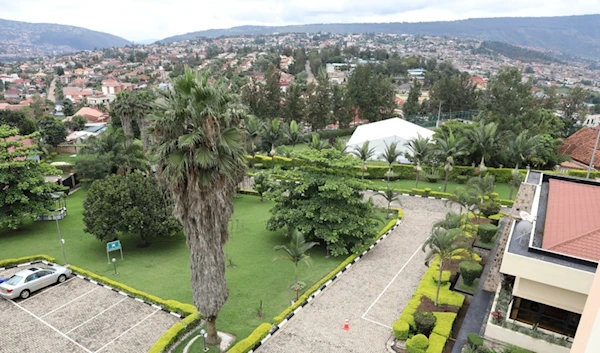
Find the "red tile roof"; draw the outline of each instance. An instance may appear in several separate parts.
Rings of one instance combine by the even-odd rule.
[[[583,128],[578,131],[566,139],[564,144],[560,149],[560,153],[568,155],[574,160],[584,164],[589,165],[593,151],[598,132],[594,129],[590,128]],[[600,168],[600,147],[594,160],[594,168]]]
[[[600,186],[590,185],[554,179],[550,179],[548,200],[544,230],[542,248],[563,254],[600,262],[600,213]]]

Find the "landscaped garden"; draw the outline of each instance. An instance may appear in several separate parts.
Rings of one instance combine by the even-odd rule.
[[[292,263],[272,262],[278,254],[273,246],[288,243],[280,232],[269,232],[265,227],[273,202],[261,202],[257,196],[241,195],[234,201],[235,212],[229,226],[231,237],[225,248],[228,260],[226,275],[229,289],[229,298],[219,316],[219,329],[234,334],[240,339],[245,337],[264,321],[269,321],[290,305],[290,301],[296,297],[290,288],[294,277],[294,267]],[[150,238],[151,247],[138,248],[139,237],[134,236],[120,237],[123,245],[124,261],[120,261],[119,254],[114,252],[109,256],[118,258],[117,265],[118,275],[114,275],[113,265],[107,263],[105,244],[91,235],[83,232],[84,226],[82,215],[86,190],[79,190],[67,198],[68,216],[59,222],[61,235],[65,240],[66,257],[70,263],[160,297],[192,304],[189,262],[189,252],[183,234],[164,238]],[[14,231],[0,230],[0,258],[12,258],[35,254],[47,254],[62,261],[62,254],[55,221],[33,222],[27,221],[21,229]],[[310,250],[312,267],[300,263],[299,279],[309,287],[337,266],[345,257],[325,257],[325,247],[321,245]],[[383,227],[383,221],[378,221],[377,230]],[[259,310],[263,317],[259,317]]]

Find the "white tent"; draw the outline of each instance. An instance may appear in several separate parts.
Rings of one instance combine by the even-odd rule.
[[[408,141],[419,136],[429,138],[433,136],[434,132],[430,130],[399,118],[392,118],[385,120],[371,123],[359,126],[355,131],[347,143],[349,152],[356,148],[360,148],[364,142],[369,141],[369,147],[374,149],[375,153],[372,159],[382,159],[381,155],[384,153],[386,146],[393,142],[397,142],[397,146],[403,153],[408,151],[405,145]],[[399,158],[399,162],[404,163],[409,163],[404,154]]]

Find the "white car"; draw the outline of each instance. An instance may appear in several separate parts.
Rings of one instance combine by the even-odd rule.
[[[14,299],[19,297],[25,300],[34,292],[54,284],[65,282],[72,272],[71,270],[65,267],[57,265],[51,265],[48,267],[31,267],[25,270],[20,271],[1,283],[0,284],[0,297],[8,299]]]

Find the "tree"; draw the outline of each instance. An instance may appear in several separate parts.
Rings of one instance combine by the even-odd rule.
[[[361,176],[364,180],[364,174],[367,169],[367,161],[372,158],[375,154],[375,148],[369,148],[370,142],[366,140],[359,148],[357,145],[351,153],[353,154],[362,161],[361,172]]]
[[[73,116],[75,113],[74,109],[73,104],[69,99],[64,99],[63,102],[63,112],[66,117]]]
[[[512,163],[515,164],[515,168],[518,170],[521,163],[524,163],[530,161],[532,157],[536,154],[540,145],[540,135],[530,136],[528,130],[524,130],[517,135],[513,138],[509,140],[509,143],[506,149],[507,154],[509,155]]]
[[[438,135],[434,137],[433,152],[438,157],[444,162],[444,168],[445,174],[444,187],[443,191],[446,192],[448,180],[450,174],[456,162],[457,158],[467,153],[466,149],[465,140],[464,138],[458,139],[455,137],[451,129],[447,134]]]
[[[306,242],[304,235],[300,232],[294,230],[291,235],[291,239],[288,245],[278,245],[274,247],[276,251],[283,250],[286,254],[275,258],[273,261],[282,260],[287,260],[293,262],[295,267],[294,274],[294,283],[292,288],[296,293],[296,302],[299,298],[299,291],[303,286],[298,280],[298,263],[303,262],[310,267],[310,255],[308,254],[308,250],[317,245],[317,242]]]
[[[421,84],[415,80],[411,87],[406,101],[402,107],[403,112],[405,118],[406,118],[418,115],[421,109],[419,101],[419,98],[421,94]]]
[[[356,159],[351,156],[345,155],[335,149],[329,149],[304,151],[300,158],[303,162],[296,169],[283,171],[283,177],[271,193],[276,204],[271,210],[272,215],[267,222],[267,227],[270,231],[299,229],[309,241],[324,241],[332,255],[336,256],[361,252],[372,240],[375,235],[372,203],[363,201],[362,194],[367,185],[355,177]]]
[[[260,171],[254,175],[253,179],[254,183],[254,190],[258,193],[260,197],[260,201],[263,202],[264,200],[264,194],[271,190],[273,188],[274,184],[272,180],[272,175],[265,171]]]
[[[48,164],[35,160],[37,146],[33,145],[27,146],[23,141],[35,139],[37,134],[18,136],[18,130],[3,124],[0,128],[0,164],[4,167],[0,168],[0,183],[2,191],[0,195],[0,228],[18,229],[23,218],[28,217],[34,218],[37,216],[47,214],[50,208],[56,201],[51,195],[61,191],[62,187],[54,183],[47,183],[44,176],[60,175],[60,171]]]
[[[248,115],[245,121],[245,129],[246,149],[247,153],[253,157],[251,163],[251,167],[254,168],[254,158],[256,154],[257,150],[257,143],[260,138],[260,134],[263,129],[264,122],[255,116],[253,115]]]
[[[239,97],[228,90],[222,78],[209,84],[209,73],[205,71],[195,74],[186,67],[184,75],[176,78],[173,83],[174,89],[160,92],[160,98],[156,103],[150,129],[154,141],[152,149],[156,162],[156,172],[160,182],[168,186],[174,200],[174,216],[182,223],[191,255],[190,261],[192,290],[195,305],[207,320],[208,332],[207,343],[217,345],[220,340],[217,334],[216,321],[220,310],[229,296],[225,278],[225,259],[223,247],[229,237],[228,224],[233,212],[233,201],[238,183],[242,180],[246,170],[243,122],[246,112],[239,104]]]
[[[406,146],[408,150],[405,156],[415,164],[416,178],[416,183],[415,188],[419,188],[418,187],[419,176],[422,169],[420,164],[427,159],[430,153],[430,143],[429,138],[418,136],[406,142]]]
[[[318,134],[313,134],[308,144],[309,149],[312,149],[320,151],[328,147],[326,141],[322,140]]]
[[[282,97],[280,81],[280,73],[278,69],[272,64],[271,64],[265,74],[265,84],[263,93],[266,106],[266,118],[273,119],[279,116],[280,114]]]
[[[498,131],[498,125],[494,122],[486,124],[479,123],[473,130],[469,131],[469,135],[468,137],[474,148],[476,152],[481,158],[480,165],[484,165],[484,161],[487,157],[489,161],[489,154],[492,150],[498,146],[501,135]]]
[[[442,275],[444,262],[451,259],[455,256],[463,256],[469,253],[467,249],[469,245],[464,242],[463,237],[459,236],[458,232],[449,230],[439,227],[434,227],[430,236],[422,246],[422,250],[427,253],[426,259],[425,261],[426,265],[435,258],[439,258],[439,273],[436,285],[437,285],[436,296],[433,305],[438,306],[440,288],[442,283]]]
[[[587,94],[586,90],[581,87],[576,87],[571,89],[565,98],[563,99],[561,109],[562,107],[563,115],[564,119],[568,121],[575,121],[584,122],[586,113],[587,106],[586,108],[585,100],[588,94]]]
[[[88,122],[87,118],[83,116],[79,115],[78,115],[71,117],[71,120],[64,123],[65,127],[73,131],[80,131],[85,129],[85,124],[89,123]]]
[[[125,136],[125,141],[127,145],[131,145],[136,134],[137,129],[143,142],[144,150],[149,149],[149,142],[147,134],[148,122],[148,115],[150,115],[152,103],[155,97],[154,94],[148,91],[131,91],[125,90],[118,93],[116,99],[111,104],[111,116],[117,121],[112,125],[117,127],[119,121]]]
[[[391,203],[395,201],[399,203],[400,203],[400,193],[394,191],[388,184],[388,187],[383,191],[378,191],[376,195],[383,197],[386,201],[387,203],[387,217],[389,218],[390,213]]]
[[[354,117],[355,110],[352,106],[351,98],[348,95],[348,91],[345,87],[338,85],[332,85],[332,96],[333,120],[337,122],[340,129],[348,128]]]
[[[296,145],[304,142],[305,136],[303,132],[300,128],[295,120],[292,120],[289,124],[284,130],[284,137],[287,144],[292,145],[292,148],[295,148]]]
[[[434,224],[434,228],[438,228],[451,229],[460,228],[463,224],[463,218],[462,214],[458,214],[452,211],[446,213],[445,218],[435,223]]]
[[[179,231],[181,227],[171,215],[172,208],[166,200],[154,176],[145,176],[140,173],[133,173],[126,176],[112,175],[92,183],[83,204],[84,208],[83,219],[85,227],[84,231],[93,235],[100,241],[110,241],[122,235],[138,235],[141,240],[137,247],[145,247],[149,245],[148,237],[167,236],[172,235]]]
[[[288,123],[292,121],[301,122],[305,121],[305,103],[302,97],[302,93],[301,89],[299,85],[293,82],[290,86],[285,96],[285,103],[283,107],[282,118]]]
[[[357,109],[361,119],[365,119],[371,122],[383,120],[394,116],[394,111],[396,104],[394,100],[395,96],[395,90],[389,77],[374,72],[370,66],[363,65],[359,65],[354,71],[348,82],[347,89],[347,95],[353,106]]]
[[[388,145],[386,142],[385,147],[383,154],[379,157],[382,157],[388,164],[387,180],[389,185],[391,175],[394,173],[392,169],[393,163],[397,162],[398,158],[402,156],[402,151],[398,147],[397,142],[392,142]]]
[[[54,147],[63,142],[64,142],[68,134],[64,124],[61,120],[51,116],[45,116],[40,119],[38,123],[42,137],[43,143]]]
[[[325,70],[320,70],[317,79],[317,83],[309,85],[309,96],[307,106],[307,121],[311,126],[312,131],[319,131],[326,127],[332,120],[332,110],[331,89],[328,76]]]
[[[12,128],[16,128],[19,130],[18,135],[28,135],[34,133],[37,129],[37,125],[35,120],[25,114],[21,111],[13,111],[6,109],[0,109],[0,125],[7,125]]]
[[[282,138],[284,132],[284,128],[281,119],[277,118],[270,121],[266,121],[263,126],[260,136],[263,143],[268,149],[269,154],[274,154],[276,146]]]

